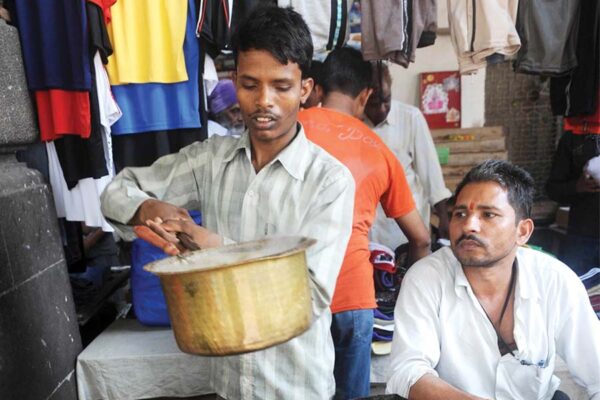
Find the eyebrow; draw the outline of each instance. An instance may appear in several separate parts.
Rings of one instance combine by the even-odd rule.
[[[294,80],[289,78],[280,78],[272,81],[272,83],[277,84],[289,84],[294,82]],[[238,77],[240,78],[238,79],[248,80],[253,82],[257,82],[260,80],[248,75],[242,75]]]
[[[500,211],[500,209],[496,207],[488,205],[479,205],[475,207],[480,210],[487,210]],[[453,208],[455,210],[466,210],[469,208],[465,205],[461,205],[458,205]]]
[[[255,82],[259,80],[248,75],[241,75],[237,77],[240,79],[241,79],[253,81]]]

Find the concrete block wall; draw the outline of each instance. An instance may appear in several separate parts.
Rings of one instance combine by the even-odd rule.
[[[76,400],[75,361],[82,348],[74,305],[54,207],[50,191],[39,173],[16,161],[13,151],[33,141],[38,137],[34,115],[24,76],[17,31],[0,20],[0,314],[0,400]]]
[[[514,73],[510,62],[487,66],[485,89],[485,116],[486,126],[500,125],[506,127],[508,134],[507,143],[509,160],[526,169],[532,175],[536,182],[536,200],[548,199],[543,188],[549,175],[559,127],[557,118],[553,116],[550,108],[549,85],[549,80],[536,76]]]

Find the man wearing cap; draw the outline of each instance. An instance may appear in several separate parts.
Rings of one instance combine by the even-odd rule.
[[[235,136],[240,136],[243,132],[245,127],[237,97],[235,87],[232,81],[228,79],[224,79],[219,81],[212,92],[208,97],[209,118],[208,125],[208,137],[215,135],[224,136],[228,135]]]

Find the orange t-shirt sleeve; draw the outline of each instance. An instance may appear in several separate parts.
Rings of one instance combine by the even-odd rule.
[[[388,147],[382,142],[383,146],[382,153],[384,156],[388,167],[389,187],[382,196],[380,202],[385,212],[387,217],[392,218],[402,217],[415,209],[415,203],[402,166],[398,160]]]

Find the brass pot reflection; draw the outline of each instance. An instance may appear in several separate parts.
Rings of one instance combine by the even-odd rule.
[[[192,252],[182,256],[171,257],[148,264],[143,269],[159,275],[176,341],[182,352],[209,356],[238,354],[263,349],[289,340],[307,330],[312,320],[312,312],[308,270],[306,263],[305,249],[317,242],[313,239],[300,237],[274,237],[265,239]]]

